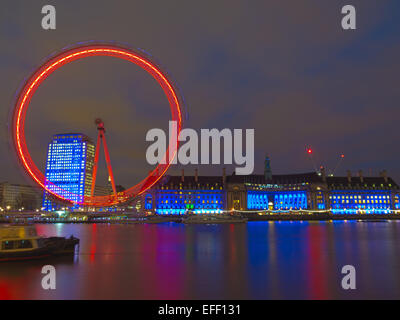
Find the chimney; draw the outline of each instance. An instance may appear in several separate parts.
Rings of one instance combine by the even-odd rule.
[[[183,184],[184,180],[184,169],[182,169],[181,172],[181,181]]]
[[[361,184],[362,183],[364,183],[363,171],[361,170],[359,170],[359,175]]]
[[[225,166],[223,169],[222,182],[224,186],[226,183],[226,169]]]
[[[347,178],[349,185],[351,182],[351,177],[352,179],[351,171],[349,170],[347,170]]]
[[[264,168],[264,172],[265,182],[271,182],[272,180],[272,172],[270,163],[270,159],[268,155],[267,155],[265,159]]]
[[[194,176],[195,180],[196,184],[198,181],[198,170],[196,167],[195,172],[195,178]]]
[[[388,183],[388,178],[386,169],[385,171],[384,169],[381,173],[381,175],[384,179],[385,183]]]
[[[322,166],[321,169],[321,174],[323,182],[326,182],[326,171],[325,167]]]

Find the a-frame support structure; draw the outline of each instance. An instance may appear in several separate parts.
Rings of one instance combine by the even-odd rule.
[[[98,165],[99,151],[101,144],[102,143],[103,143],[106,162],[110,181],[111,181],[112,188],[114,196],[115,196],[117,195],[116,191],[115,182],[113,174],[111,165],[110,158],[106,142],[105,133],[105,129],[103,121],[99,118],[95,120],[95,124],[97,125],[98,135],[95,153],[93,172],[92,178],[91,195],[93,198],[94,194],[95,187]]]

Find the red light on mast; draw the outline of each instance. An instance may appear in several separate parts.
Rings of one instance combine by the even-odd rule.
[[[345,158],[345,155],[343,154],[341,154],[341,158]]]
[[[310,154],[314,153],[313,152],[312,149],[308,148],[310,149],[307,149],[307,153]]]

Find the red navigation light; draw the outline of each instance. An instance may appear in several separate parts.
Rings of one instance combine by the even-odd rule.
[[[312,149],[308,148],[310,149],[307,149],[307,153],[310,154],[314,153],[313,152]]]
[[[341,158],[345,158],[345,155],[343,154],[341,154]]]

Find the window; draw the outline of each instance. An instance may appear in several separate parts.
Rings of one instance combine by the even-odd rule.
[[[34,247],[32,245],[32,244],[31,240],[19,240],[21,241],[16,241],[16,248],[19,249],[26,249]]]
[[[2,250],[10,250],[14,249],[14,241],[3,241],[2,246]]]

